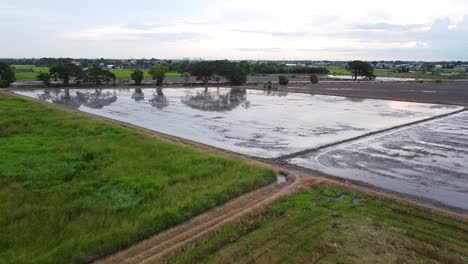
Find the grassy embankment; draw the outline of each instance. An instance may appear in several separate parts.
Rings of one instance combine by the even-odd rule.
[[[128,245],[190,218],[229,199],[275,180],[274,172],[245,162],[230,159],[161,140],[140,132],[110,124],[10,95],[0,94],[0,262],[13,263],[77,263]]]
[[[429,212],[377,198],[351,192],[343,187],[335,187],[323,185],[279,202],[267,209],[243,220],[238,224],[227,228],[195,248],[177,256],[170,262],[181,263],[195,263],[199,262],[218,263],[228,263],[232,262],[247,263],[326,263],[468,263],[468,225],[449,218],[436,215]],[[359,203],[352,202],[356,196],[360,199]]]
[[[379,69],[375,69],[374,74],[378,77],[390,77],[403,78],[426,79],[460,79],[467,78],[462,75],[449,76],[439,75],[432,75],[421,72],[400,73],[389,70]],[[351,75],[351,73],[344,68],[333,67],[329,67],[328,70],[329,70],[331,75]],[[446,73],[452,72],[449,70],[445,70],[445,74]]]
[[[38,74],[42,72],[47,73],[49,72],[49,68],[45,67],[36,67],[33,65],[11,65],[16,69],[14,69],[16,76],[16,81],[35,81]],[[116,75],[117,78],[131,78],[131,74],[134,70],[109,70]],[[183,76],[179,73],[175,72],[168,72],[165,77],[178,77]],[[147,72],[145,70],[145,77],[150,79],[151,75]]]

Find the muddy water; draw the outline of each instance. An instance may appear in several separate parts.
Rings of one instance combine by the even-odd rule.
[[[377,136],[370,137],[348,144],[337,146],[292,159],[288,162],[301,166],[321,171],[347,179],[365,182],[388,189],[425,198],[463,209],[468,210],[468,111],[462,113],[418,125],[408,127]]]
[[[222,88],[212,88],[208,89],[166,88],[164,89],[76,90],[31,90],[27,91],[17,90],[16,93],[75,108],[82,111],[126,122],[164,133],[244,154],[266,158],[272,158],[365,134],[371,132],[458,110],[461,108],[452,106],[365,99],[356,99],[341,97],[265,91]]]

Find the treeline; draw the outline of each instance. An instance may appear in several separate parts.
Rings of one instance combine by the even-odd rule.
[[[146,71],[157,65],[162,65],[172,72],[186,73],[190,72],[190,68],[194,65],[204,61],[174,60],[142,59],[135,60],[99,59],[83,59],[61,58],[43,58],[39,59],[0,59],[0,61],[10,65],[34,65],[38,67],[51,67],[60,64],[68,64],[72,63],[84,68],[94,65],[96,65],[113,69],[128,69],[133,70],[138,69]],[[312,67],[302,64],[293,66],[277,62],[261,62],[241,61],[248,73],[249,74],[329,74],[328,70],[324,67]]]

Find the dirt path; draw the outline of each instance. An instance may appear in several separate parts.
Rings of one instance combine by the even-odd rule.
[[[207,212],[194,218],[190,221],[156,235],[129,248],[114,255],[98,261],[95,263],[159,263],[185,249],[195,246],[197,243],[223,229],[226,225],[234,223],[242,217],[265,207],[271,204],[280,198],[293,192],[294,188],[298,187],[302,177],[299,173],[292,172],[287,177],[288,179],[286,183],[270,185],[237,198],[221,206]]]

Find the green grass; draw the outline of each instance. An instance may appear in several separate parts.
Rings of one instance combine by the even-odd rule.
[[[176,263],[315,263],[430,263],[468,263],[468,224],[460,222],[411,207],[377,198],[364,196],[340,187],[332,187],[322,185],[313,190],[298,194],[288,199],[283,200],[255,215],[242,220],[239,224],[227,228],[196,247],[175,257],[171,262]],[[362,199],[357,205],[352,202],[355,197]],[[343,194],[347,196],[341,200],[335,200]]]
[[[407,73],[401,73],[395,72],[391,70],[379,69],[375,69],[374,74],[378,77],[389,77],[404,78],[427,79],[460,79],[467,78],[462,75],[451,76],[437,75],[432,75],[424,73],[420,71]],[[334,67],[329,67],[328,70],[329,70],[331,75],[352,75],[349,71],[344,68]],[[452,71],[448,70],[443,71],[446,73],[450,73]]]
[[[245,162],[230,159],[176,144],[163,141],[140,132],[113,125],[10,95],[0,94],[0,263],[79,263],[126,246],[188,219],[234,197],[275,180],[274,172]]]
[[[16,79],[18,81],[32,81],[36,80],[37,75],[42,72],[44,73],[48,73],[49,72],[49,68],[45,67],[36,67],[33,65],[12,65],[14,68]]]

